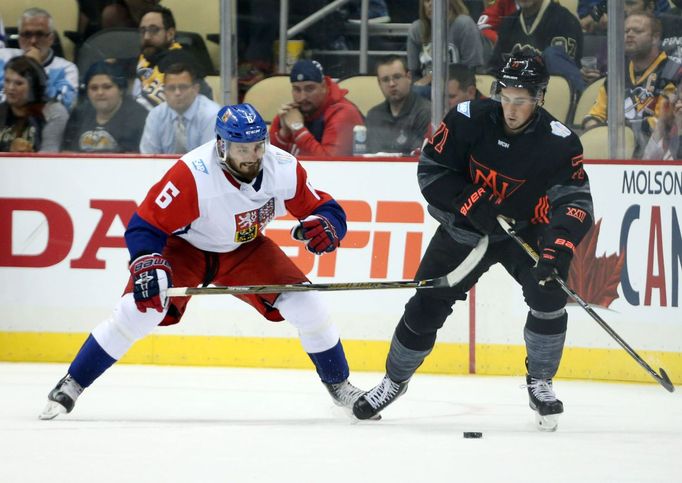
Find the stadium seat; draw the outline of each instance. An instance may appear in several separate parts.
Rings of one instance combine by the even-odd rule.
[[[251,86],[244,96],[244,102],[252,104],[258,111],[267,123],[271,123],[281,105],[292,101],[291,85],[289,75],[276,75],[264,79]]]
[[[545,99],[544,108],[557,119],[566,124],[573,97],[571,88],[567,80],[563,76],[552,75],[550,78]]]
[[[133,28],[113,28],[99,31],[88,38],[80,47],[76,63],[81,77],[86,73],[89,66],[98,61],[110,58],[114,58],[124,60],[129,60],[133,66],[140,52],[140,38],[138,30]]]
[[[365,117],[368,111],[373,107],[383,102],[385,99],[378,84],[377,77],[373,75],[359,75],[346,78],[338,82],[340,87],[349,91],[346,98],[355,104]]]
[[[220,32],[220,1],[216,0],[205,0],[197,2],[192,2],[185,0],[163,0],[162,5],[172,11],[175,19],[178,30],[186,32],[195,32],[205,39],[208,33]],[[206,46],[213,65],[218,69],[220,65],[220,46],[212,42],[208,42]]]
[[[605,76],[588,85],[586,89],[583,91],[578,100],[573,118],[573,126],[581,126],[583,118],[589,111],[594,104],[598,94],[599,90],[605,81]]]
[[[205,42],[200,34],[196,32],[184,31],[177,31],[174,39],[190,52],[198,67],[201,75],[215,75],[219,73],[214,66]]]
[[[221,81],[221,77],[218,75],[210,75],[205,77],[205,81],[210,87],[212,91],[213,96],[213,100],[218,104],[223,105],[223,95]]]
[[[483,95],[487,97],[490,95],[490,91],[493,81],[494,83],[495,77],[487,74],[476,74],[476,86],[479,91]]]
[[[589,130],[579,137],[583,146],[583,150],[585,159],[609,159],[608,126],[600,126]],[[632,157],[635,146],[634,134],[632,128],[625,126],[625,158],[628,159]]]

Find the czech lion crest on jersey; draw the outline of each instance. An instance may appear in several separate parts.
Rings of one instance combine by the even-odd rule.
[[[244,243],[251,241],[261,232],[265,229],[266,225],[275,218],[275,202],[274,198],[270,198],[263,206],[252,210],[235,214],[235,242]]]

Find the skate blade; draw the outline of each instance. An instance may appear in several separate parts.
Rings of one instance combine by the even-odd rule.
[[[49,401],[45,407],[42,412],[38,416],[40,420],[49,420],[53,419],[59,415],[67,413],[66,408],[60,404],[54,401]]]
[[[353,412],[352,407],[348,407],[343,405],[336,404],[336,408],[340,409],[350,420],[352,424],[360,423],[366,421],[378,421],[382,418],[380,414],[374,416],[365,420],[362,420],[356,417]]]
[[[542,415],[536,413],[536,421],[537,429],[544,432],[553,432],[557,430],[558,424],[558,419],[560,414]]]

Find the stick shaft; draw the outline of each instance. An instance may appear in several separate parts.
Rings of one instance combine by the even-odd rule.
[[[261,294],[292,292],[323,291],[339,291],[362,290],[417,288],[427,288],[434,287],[434,280],[425,280],[423,281],[403,281],[369,282],[332,283],[267,285],[233,286],[198,287],[180,287],[168,289],[167,296],[172,297],[199,295],[210,295],[214,294],[231,295],[263,293]]]
[[[418,281],[351,282],[302,284],[262,285],[234,286],[199,287],[172,287],[167,290],[167,297],[177,297],[197,295],[210,295],[214,294],[231,295],[263,293],[303,292],[310,291],[340,291],[414,288],[418,289],[427,288],[440,288],[451,287],[457,284],[475,268],[486,253],[488,245],[488,236],[483,236],[477,244],[462,262],[452,271],[441,277]]]
[[[608,325],[609,324],[595,312],[589,304],[585,301],[559,277],[555,275],[554,279],[559,284],[563,291],[581,307],[644,369],[669,392],[674,392],[674,387],[664,370],[660,369],[662,375],[660,375],[648,365],[624,339]],[[539,260],[539,255],[525,240],[518,235],[508,220],[501,216],[498,216],[498,221],[506,233],[536,262]]]

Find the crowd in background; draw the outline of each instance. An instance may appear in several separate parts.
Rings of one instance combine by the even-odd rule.
[[[78,32],[70,38],[76,45],[76,58],[83,43],[100,31],[115,28],[135,29],[140,35],[137,57],[97,59],[79,70],[73,60],[64,58],[59,48],[60,28],[46,9],[28,8],[14,26],[15,19],[0,18],[0,152],[183,153],[212,139],[216,113],[220,107],[204,77],[217,72],[178,39],[182,21],[158,0],[79,0]],[[324,28],[308,29],[299,36],[306,48],[297,54],[303,59],[290,67],[291,96],[281,99],[281,106],[271,125],[269,141],[297,155],[339,156],[359,153],[353,135],[355,125],[367,128],[363,152],[415,154],[431,131],[432,0],[371,0],[369,23],[400,22],[407,32],[385,54],[370,57],[370,69],[385,100],[363,113],[346,98],[347,92],[336,81],[354,74],[346,65],[339,71],[339,54],[355,47],[347,26],[359,22],[359,1],[354,1],[326,18]],[[560,2],[549,0],[448,0],[447,56],[449,65],[447,91],[449,107],[488,95],[476,89],[476,75],[491,73],[516,51],[541,55],[551,75],[565,77],[571,89],[573,105],[593,83],[602,83],[607,73],[606,0],[579,0],[575,11],[570,11]],[[635,137],[634,157],[649,159],[682,159],[682,0],[625,0],[625,118]],[[237,2],[240,95],[275,71],[275,41],[277,37],[279,2],[272,0]],[[559,119],[580,132],[607,124],[608,95],[605,82],[597,91],[592,108],[578,124]],[[291,1],[290,26],[326,6],[327,0]],[[15,47],[7,32],[16,26]]]

